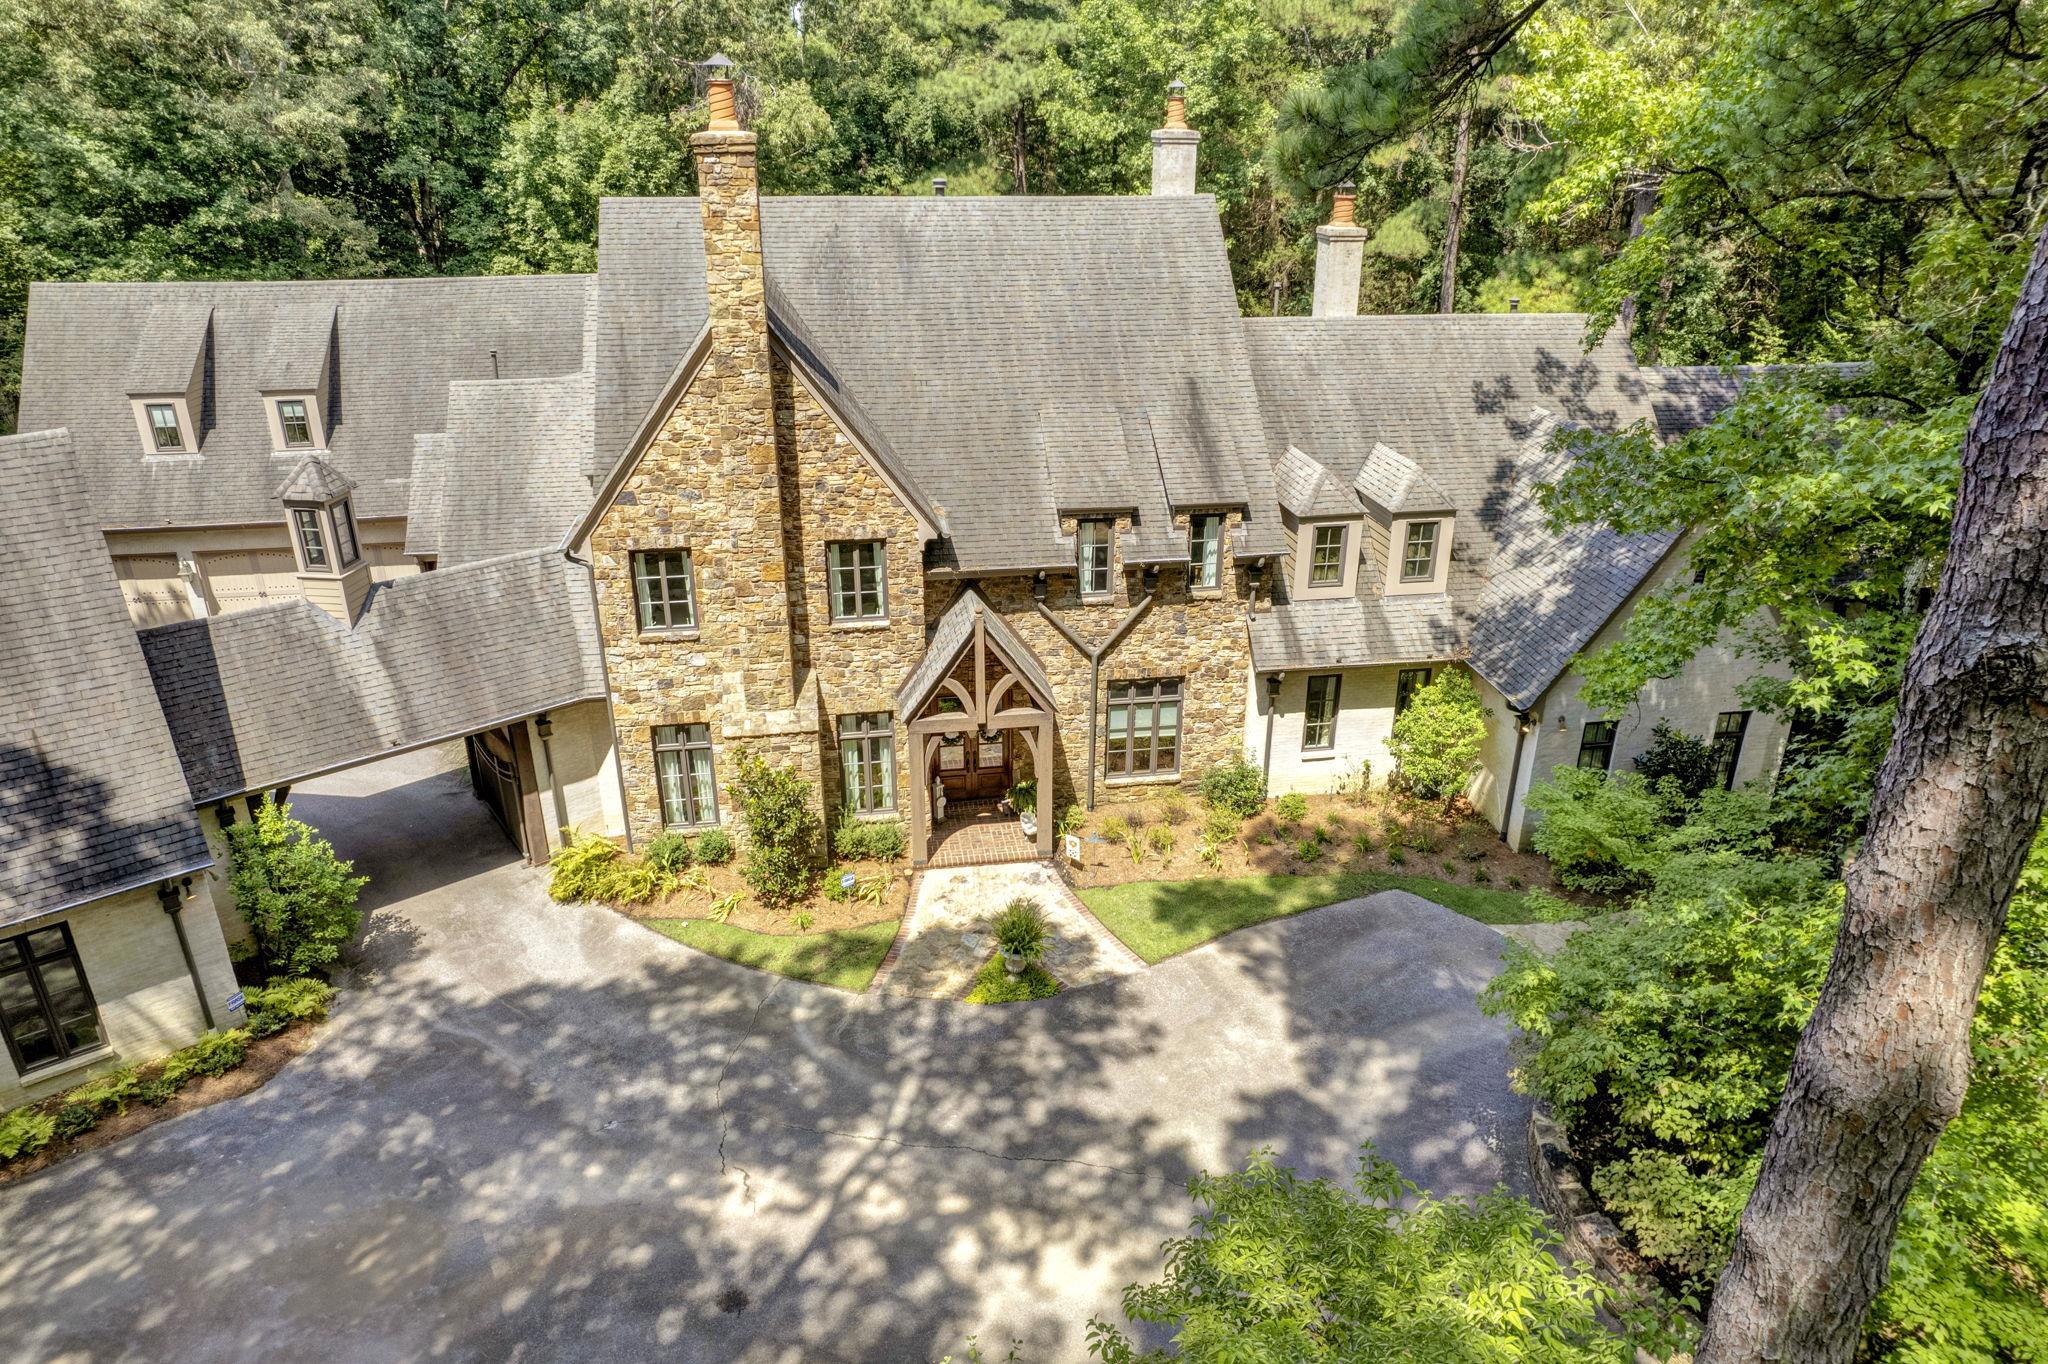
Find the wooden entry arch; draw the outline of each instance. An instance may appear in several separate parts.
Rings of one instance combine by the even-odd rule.
[[[910,717],[910,843],[913,866],[927,862],[930,834],[930,776],[942,740],[950,734],[973,735],[1015,731],[1025,745],[1036,782],[1037,852],[1046,859],[1053,853],[1053,769],[1055,712],[1050,684],[1038,659],[978,593],[968,588],[941,618],[925,655],[898,690],[899,713]],[[972,653],[972,688],[950,677],[956,665]],[[1003,704],[1021,686],[1029,703],[1021,707]],[[959,702],[959,710],[942,711],[936,709],[941,694]]]

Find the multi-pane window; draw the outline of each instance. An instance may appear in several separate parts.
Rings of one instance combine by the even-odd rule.
[[[306,508],[295,508],[292,513],[304,565],[309,569],[328,568],[329,562],[325,535],[319,513],[315,510]]]
[[[1407,523],[1401,565],[1401,581],[1406,582],[1431,581],[1435,575],[1439,523],[1432,521],[1418,521]]]
[[[151,403],[146,405],[146,413],[154,439],[155,448],[159,450],[182,450],[184,446],[176,405],[169,403]]]
[[[841,761],[846,805],[856,813],[889,812],[895,808],[893,728],[892,717],[887,711],[841,716],[838,722]]]
[[[1740,757],[1750,711],[1722,712],[1717,718],[1710,746],[1716,766],[1716,778],[1724,789],[1732,789]]]
[[[286,448],[311,446],[313,442],[307,406],[303,400],[279,400],[276,405],[280,430]]]
[[[1190,521],[1189,581],[1193,588],[1217,588],[1220,584],[1220,558],[1223,517],[1215,515],[1196,515]]]
[[[350,499],[343,499],[333,507],[334,526],[340,567],[346,568],[354,564],[360,557],[360,552]]]
[[[1079,525],[1078,565],[1081,593],[1085,596],[1105,596],[1111,593],[1111,547],[1113,523],[1102,520],[1084,520]]]
[[[1396,715],[1404,711],[1418,691],[1430,684],[1433,674],[1432,668],[1402,669],[1397,676],[1394,710]]]
[[[687,550],[637,551],[632,557],[639,628],[643,631],[690,629],[695,626],[694,593],[690,554]]]
[[[1342,525],[1322,525],[1314,528],[1310,564],[1310,584],[1317,586],[1339,585],[1344,579],[1344,559],[1348,528]]]
[[[1106,720],[1106,772],[1110,777],[1177,773],[1180,743],[1181,682],[1178,678],[1115,683],[1110,686]]]
[[[67,925],[60,923],[0,941],[0,1029],[4,1029],[8,1049],[17,1071],[23,1074],[100,1046],[104,1040],[96,1007]]]
[[[1576,761],[1578,767],[1605,771],[1610,769],[1616,733],[1616,721],[1587,721],[1582,728],[1582,739]]]
[[[1308,677],[1302,746],[1304,750],[1333,749],[1342,677],[1336,673]]]
[[[663,821],[667,827],[684,827],[716,824],[718,818],[713,773],[712,748],[707,724],[657,726],[654,730],[654,749]]]
[[[883,541],[871,541],[831,543],[827,550],[831,618],[836,621],[885,620],[887,612]]]

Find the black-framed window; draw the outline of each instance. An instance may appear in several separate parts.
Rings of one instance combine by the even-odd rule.
[[[22,1075],[104,1045],[104,1035],[94,1000],[67,923],[59,923],[0,940],[0,1030],[4,1030],[9,1053],[18,1073]]]
[[[184,444],[176,406],[171,403],[149,403],[144,406],[154,440],[156,450],[183,450]]]
[[[632,558],[636,602],[639,626],[642,631],[687,629],[695,627],[694,590],[691,556],[688,550],[635,551]]]
[[[329,567],[329,560],[325,533],[318,511],[307,508],[294,508],[293,518],[304,564],[308,569]]]
[[[1328,586],[1341,584],[1344,577],[1344,560],[1349,527],[1339,524],[1315,526],[1313,530],[1309,581],[1312,586]]]
[[[1401,581],[1406,582],[1430,581],[1434,579],[1438,543],[1439,523],[1432,521],[1414,521],[1406,525],[1401,566]]]
[[[1223,519],[1221,515],[1197,515],[1190,518],[1189,582],[1192,587],[1210,589],[1220,587],[1220,559]]]
[[[1716,766],[1716,778],[1724,789],[1732,789],[1751,712],[1744,710],[1722,713],[1717,716],[1710,747]]]
[[[1429,668],[1403,669],[1397,675],[1394,710],[1396,716],[1405,710],[1419,690],[1429,685],[1433,678],[1433,670]]]
[[[307,405],[302,399],[278,400],[276,406],[280,430],[286,448],[309,447],[313,441]]]
[[[712,747],[707,724],[657,726],[654,730],[654,749],[663,821],[667,827],[689,827],[715,825],[718,821]]]
[[[360,557],[360,550],[352,508],[352,499],[344,498],[333,506],[333,517],[340,567],[347,568],[356,563]]]
[[[1340,702],[1341,678],[1339,674],[1312,675],[1307,678],[1302,745],[1303,750],[1328,750],[1334,748],[1335,728]]]
[[[1153,679],[1110,684],[1106,720],[1105,772],[1110,776],[1177,774],[1180,747],[1181,685],[1180,679]]]
[[[886,619],[887,611],[884,543],[878,540],[832,543],[827,549],[830,610],[833,621],[866,621]]]
[[[1576,767],[1610,771],[1616,731],[1616,722],[1588,720],[1583,726],[1581,743],[1576,760]]]
[[[893,719],[889,711],[840,716],[837,724],[846,805],[855,812],[866,814],[893,811],[896,806]]]
[[[1113,523],[1106,520],[1083,520],[1078,527],[1078,555],[1079,589],[1084,596],[1105,596],[1111,593]]]

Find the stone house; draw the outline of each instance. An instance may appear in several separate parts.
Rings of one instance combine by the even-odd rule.
[[[765,198],[758,191],[756,142],[713,81],[711,127],[696,136],[697,197],[604,201],[596,273],[524,279],[35,285],[30,294],[20,417],[36,456],[0,496],[12,509],[74,499],[64,538],[46,524],[10,576],[57,558],[140,631],[114,652],[155,752],[175,755],[182,778],[180,868],[141,859],[113,879],[209,897],[228,940],[242,931],[224,889],[221,827],[265,793],[408,748],[462,740],[474,786],[527,858],[539,862],[578,829],[630,838],[734,822],[726,787],[741,748],[793,763],[814,785],[823,820],[902,818],[920,863],[951,827],[1035,779],[1036,854],[1050,854],[1056,810],[1152,797],[1244,753],[1284,792],[1385,776],[1393,715],[1439,669],[1469,669],[1490,712],[1475,804],[1519,844],[1527,789],[1558,763],[1626,763],[1659,715],[1718,745],[1731,783],[1773,775],[1784,734],[1737,699],[1737,661],[1709,653],[1621,718],[1585,713],[1569,665],[1685,559],[1677,538],[1548,528],[1532,489],[1557,469],[1547,438],[1560,423],[1679,432],[1728,402],[1736,377],[1637,367],[1619,336],[1587,350],[1573,315],[1357,317],[1362,232],[1342,190],[1319,237],[1313,318],[1241,317],[1213,199],[1196,192],[1199,137],[1170,98],[1149,196],[1094,198]],[[0,667],[56,672],[72,629],[31,631],[32,601]],[[11,735],[58,729],[67,698],[46,688],[1,698]],[[0,926],[59,911],[7,882]],[[7,856],[28,866],[56,855],[32,841]],[[49,813],[38,788],[0,800]]]

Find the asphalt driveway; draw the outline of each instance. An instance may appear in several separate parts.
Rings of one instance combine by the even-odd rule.
[[[1506,1086],[1506,1031],[1471,1002],[1496,965],[1502,939],[1484,926],[1398,892],[1247,930],[1145,971],[1032,1005],[990,1008],[842,993],[780,980],[694,953],[607,911],[549,904],[541,872],[519,866],[446,758],[415,754],[303,789],[294,804],[373,878],[359,980],[314,1049],[261,1089],[0,1190],[0,1357],[22,1360],[937,1360],[969,1336],[1037,1362],[1081,1359],[1086,1319],[1115,1312],[1122,1285],[1159,1271],[1158,1242],[1186,1228],[1190,1173],[1233,1166],[1262,1145],[1304,1171],[1341,1174],[1367,1138],[1421,1184],[1444,1193],[1522,1186],[1525,1103]]]

